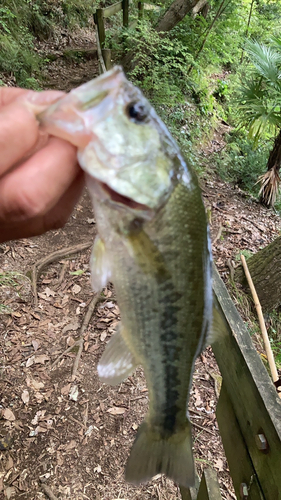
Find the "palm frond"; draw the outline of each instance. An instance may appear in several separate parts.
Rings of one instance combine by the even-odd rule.
[[[255,67],[258,72],[269,84],[275,86],[273,87],[281,88],[280,84],[281,70],[281,48],[277,47],[268,46],[260,43],[256,41],[247,41],[245,45],[245,49]]]

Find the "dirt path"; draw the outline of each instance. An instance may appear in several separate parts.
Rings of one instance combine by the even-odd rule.
[[[93,296],[89,279],[90,249],[76,255],[66,256],[44,268],[38,279],[38,306],[34,307],[34,300],[29,280],[14,275],[15,284],[2,285],[0,299],[12,312],[0,316],[1,361],[0,376],[0,499],[35,500],[48,498],[46,484],[57,498],[77,500],[151,499],[174,500],[179,498],[178,489],[172,481],[159,477],[141,487],[135,487],[124,482],[124,467],[137,429],[147,411],[148,401],[145,380],[141,369],[115,389],[99,383],[96,364],[119,319],[119,312],[112,288],[106,288],[84,335],[84,348],[75,380],[70,375],[77,352],[77,347],[61,356],[78,338],[83,319]],[[211,227],[214,243],[214,256],[224,279],[235,259],[235,255],[241,247],[253,250],[265,245],[277,235],[280,228],[280,219],[225,183],[208,177],[203,187],[206,205],[211,209]],[[215,416],[215,410],[219,388],[218,368],[209,347],[197,360],[190,402],[190,412],[193,425],[195,461],[200,476],[204,467],[211,466],[217,471],[224,500],[233,498],[226,460],[223,452]],[[95,222],[88,197],[85,193],[65,228],[36,238],[0,245],[0,272],[16,272],[25,275],[36,261],[55,250],[85,242],[93,241],[95,233]],[[68,62],[61,56],[49,64],[45,85],[67,90],[95,76],[98,64],[93,60]],[[93,47],[93,30],[72,37],[71,47]],[[61,46],[50,48],[54,52],[61,50]]]

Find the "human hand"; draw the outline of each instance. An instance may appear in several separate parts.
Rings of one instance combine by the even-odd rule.
[[[82,170],[78,166],[75,147],[62,139],[51,137],[39,130],[39,124],[36,119],[36,114],[44,109],[63,94],[55,91],[35,92],[17,88],[0,88],[0,243],[8,240],[38,235],[52,229],[58,228],[65,224],[74,207],[82,191],[84,184],[84,178]]]

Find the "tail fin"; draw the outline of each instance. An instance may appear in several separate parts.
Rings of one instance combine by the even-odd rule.
[[[164,438],[145,422],[141,425],[131,451],[127,464],[125,477],[127,481],[136,484],[149,480],[156,474],[163,473],[168,477],[183,486],[188,487],[193,486],[195,481],[195,475],[192,448],[191,426],[189,421],[187,420],[186,426],[173,434]]]

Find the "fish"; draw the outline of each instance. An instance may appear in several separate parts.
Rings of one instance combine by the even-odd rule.
[[[170,133],[142,92],[127,79],[121,67],[117,66],[109,71],[71,91],[38,116],[39,123],[50,134],[66,139],[78,148],[77,158],[85,173],[96,219],[98,234],[94,243],[90,262],[92,286],[96,293],[106,286],[109,281],[113,283],[121,316],[121,321],[106,347],[97,368],[101,381],[115,386],[134,372],[136,366],[141,365],[145,375],[149,397],[149,410],[138,430],[126,466],[125,477],[127,481],[136,484],[149,480],[159,473],[163,473],[180,485],[187,487],[194,485],[195,471],[192,448],[192,431],[187,408],[196,358],[215,335],[211,271],[212,259],[208,225],[197,176],[184,158]]]

